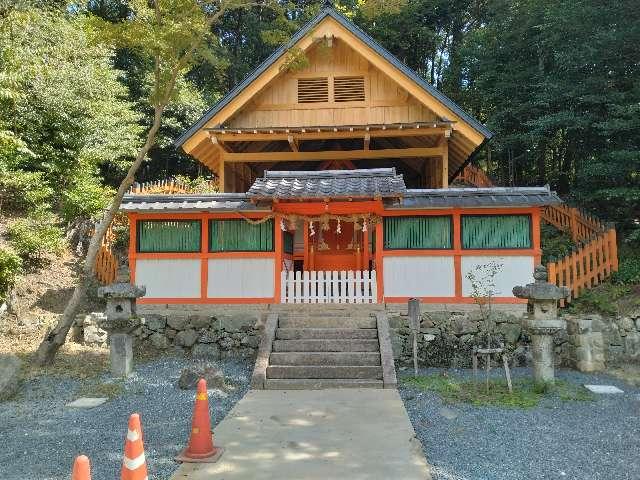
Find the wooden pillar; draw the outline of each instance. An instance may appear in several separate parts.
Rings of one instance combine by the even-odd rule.
[[[130,233],[129,231],[129,249],[128,256],[130,276],[130,282],[135,285],[136,258],[137,248],[137,217],[135,213],[129,213],[128,216]]]
[[[218,171],[218,184],[219,192],[222,193],[226,192],[225,185],[225,166],[224,156],[220,155]]]
[[[304,221],[303,228],[304,255],[303,258],[303,271],[309,271],[309,225],[307,221]]]
[[[443,137],[442,145],[443,153],[441,159],[441,166],[440,170],[441,178],[440,184],[441,182],[440,188],[448,188],[449,184],[449,174],[448,163],[449,165],[448,156],[448,137]]]
[[[200,296],[203,300],[207,298],[208,294],[208,265],[209,261],[207,257],[209,246],[209,221],[207,216],[203,215],[201,219],[201,288],[201,292]]]
[[[459,299],[462,298],[462,267],[461,263],[462,253],[461,224],[461,215],[459,210],[453,213],[453,240],[454,262],[454,296]]]
[[[274,260],[274,296],[273,303],[281,303],[281,298],[282,294],[281,289],[281,275],[283,263],[283,233],[280,226],[281,217],[277,215],[274,219],[274,251],[275,255]]]
[[[370,257],[370,253],[369,238],[368,232],[362,232],[363,239],[362,243],[363,259],[363,270],[369,270]]]
[[[384,297],[384,293],[383,289],[384,285],[383,278],[383,249],[384,245],[383,228],[383,223],[381,222],[376,225],[375,231],[376,239],[375,267],[377,278],[377,296],[378,294],[377,303],[383,303]]]

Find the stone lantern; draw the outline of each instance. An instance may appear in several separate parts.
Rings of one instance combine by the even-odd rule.
[[[132,332],[142,324],[142,320],[136,314],[136,299],[145,295],[146,287],[137,286],[130,283],[129,271],[125,265],[118,269],[115,283],[98,288],[98,297],[106,299],[106,319],[100,322],[100,327],[109,333],[110,353],[110,363],[112,375],[120,377],[129,375],[133,369]]]
[[[554,360],[553,335],[566,328],[565,321],[558,317],[558,301],[567,298],[570,292],[567,287],[559,287],[548,282],[548,276],[546,268],[542,265],[537,265],[534,271],[535,282],[524,286],[517,286],[512,289],[515,297],[528,299],[528,317],[524,322],[523,327],[531,335],[534,377],[535,382],[554,382]]]

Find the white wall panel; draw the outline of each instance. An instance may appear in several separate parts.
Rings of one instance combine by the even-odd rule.
[[[155,298],[200,298],[201,275],[200,271],[202,262],[198,259],[137,259],[135,266],[135,283],[146,287],[146,297]]]
[[[468,272],[473,271],[478,265],[485,265],[493,261],[503,266],[495,278],[495,297],[513,297],[512,290],[515,285],[525,285],[533,282],[534,257],[530,256],[463,256],[461,261],[462,277],[462,286],[463,296],[467,297],[471,296],[472,290],[471,283],[467,277]]]
[[[219,259],[210,259],[208,267],[208,297],[213,298],[261,298],[274,297],[274,258],[221,258]]]
[[[455,293],[454,266],[453,256],[432,256],[428,257],[416,256],[394,256],[392,257],[384,257],[383,264],[384,296],[389,297],[452,297]]]

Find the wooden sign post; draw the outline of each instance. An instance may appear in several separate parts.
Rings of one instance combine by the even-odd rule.
[[[411,328],[413,333],[413,352],[414,374],[416,377],[418,374],[418,342],[417,340],[420,329],[420,303],[419,299],[415,298],[411,298],[408,302],[408,315],[410,323]]]

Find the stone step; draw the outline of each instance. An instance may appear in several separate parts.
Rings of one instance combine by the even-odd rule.
[[[377,329],[373,328],[369,329],[325,328],[278,328],[276,331],[276,338],[279,339],[362,339],[373,339],[377,338]]]
[[[377,327],[376,319],[372,317],[355,318],[347,316],[337,316],[335,317],[306,317],[280,318],[278,327],[283,328],[335,328],[358,329],[362,328],[367,329],[373,329]]]
[[[278,390],[302,390],[352,388],[383,388],[383,384],[382,380],[359,379],[267,379],[265,385],[265,389]]]
[[[267,367],[267,378],[300,379],[371,379],[382,380],[382,370],[380,366],[281,366],[277,365]]]
[[[280,365],[292,365],[296,366],[313,365],[346,365],[378,366],[382,364],[379,352],[273,352],[270,356],[269,364],[273,366]]]
[[[332,339],[326,340],[308,339],[306,340],[274,340],[272,351],[275,352],[379,352],[379,347],[378,340],[363,339],[341,340]]]

